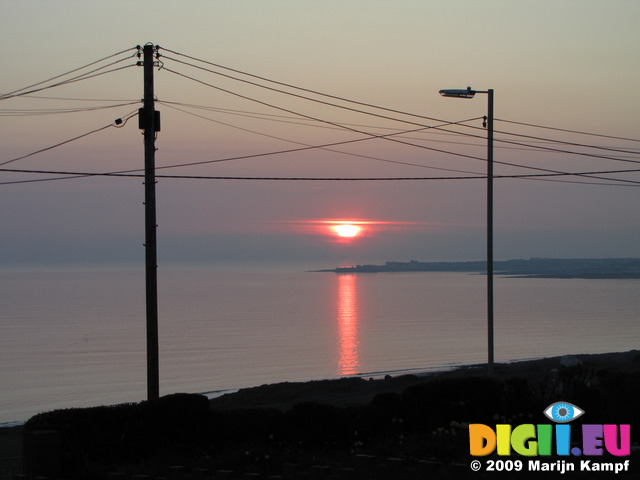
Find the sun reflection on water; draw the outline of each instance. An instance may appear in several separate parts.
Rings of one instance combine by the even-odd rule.
[[[356,275],[350,274],[340,274],[338,277],[338,288],[337,319],[339,335],[339,347],[338,374],[343,375],[349,375],[358,373],[359,363],[358,320],[358,307],[356,283]]]

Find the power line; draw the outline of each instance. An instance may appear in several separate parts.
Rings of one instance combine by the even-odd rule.
[[[253,78],[313,94],[374,108],[431,120],[435,120],[434,118],[417,115],[355,101],[296,86],[282,82],[278,82],[270,79],[227,67],[170,50],[164,49],[170,52],[180,56],[206,64],[251,77]],[[325,102],[294,94],[262,85],[218,72],[170,57],[164,57],[171,60],[218,75],[289,95],[293,95],[297,97],[361,113],[378,116],[396,121],[407,121],[379,115]],[[593,154],[582,152],[577,152],[516,142],[496,138],[496,142],[500,142],[527,148],[530,148],[559,153],[634,163],[640,163],[640,161],[630,159]],[[574,145],[589,148],[600,148],[607,149],[606,147],[602,147],[580,144]],[[500,132],[505,134],[526,137],[528,136],[509,132]],[[457,134],[467,135],[478,138],[478,136],[442,129]],[[561,142],[550,139],[542,139],[557,143],[563,143],[572,144],[568,142]],[[464,126],[475,129],[480,128],[467,125]],[[191,78],[203,84],[207,83]],[[626,150],[623,150],[624,153],[632,153]],[[396,139],[388,139],[392,141],[399,141]],[[211,85],[208,85],[214,88],[218,88]]]
[[[202,67],[170,57],[163,56],[163,58],[204,71],[279,93],[337,108],[343,109],[353,112],[399,122],[420,126],[427,126],[423,124],[378,114],[319,100],[270,87]],[[177,54],[211,65],[262,80],[295,89],[338,100],[387,111],[443,123],[448,123],[446,121],[434,118],[386,108],[366,103],[351,100],[299,87],[293,85],[275,81],[262,77],[197,59],[181,54]],[[347,126],[349,124],[339,124],[322,120],[275,106],[222,88],[164,67],[165,70],[218,90],[274,108],[299,116],[316,121],[324,122],[342,129],[347,129],[363,134],[372,135],[368,132],[363,132]],[[444,153],[482,160],[482,158],[421,146],[407,142],[401,142],[408,145],[432,150]],[[470,128],[478,129],[479,127],[464,125]],[[396,138],[388,140],[400,142]],[[430,127],[436,130],[441,130],[437,127]]]
[[[305,118],[335,126],[340,128],[371,137],[384,139],[401,144],[461,157],[484,161],[485,159],[481,157],[459,153],[424,146],[402,141],[394,138],[388,138],[384,135],[379,135],[363,131],[338,123],[320,119],[315,117],[297,112],[281,107],[222,88],[208,83],[190,76],[175,71],[165,66],[164,70],[168,72],[201,84],[217,90],[222,91],[231,95],[269,107]],[[438,127],[430,127],[425,125],[417,124],[422,127],[428,128],[441,129]],[[445,122],[450,124],[452,122]]]
[[[471,180],[486,179],[486,176],[481,176],[417,177],[272,177],[250,176],[209,176],[187,175],[156,175],[157,178],[176,179],[223,180],[287,181],[416,181]],[[99,176],[114,177],[125,177],[140,178],[145,176],[141,173],[107,172],[87,172],[42,170],[10,169],[0,168],[1,172],[22,173],[32,173],[54,175],[66,175],[70,178],[95,177]],[[638,173],[640,169],[625,170],[594,171],[586,172],[571,172],[536,174],[508,175],[498,175],[494,178],[509,179],[542,179],[546,177],[575,176],[598,175],[616,173]],[[590,182],[570,182],[593,185],[618,186],[640,186],[640,180],[633,185],[609,184]],[[23,180],[0,183],[2,185],[47,181],[53,179],[37,179],[33,180]],[[141,169],[128,171],[129,172],[140,172]]]
[[[527,123],[496,118],[493,120],[497,121],[519,125],[551,130],[584,135],[606,138],[636,142],[640,142],[640,139],[636,139],[624,137],[614,136],[573,130],[560,128]]]
[[[302,119],[292,115],[278,115],[259,112],[224,108],[165,100],[158,100],[157,103],[169,106],[182,106],[186,108],[190,108],[256,119],[303,126],[334,130],[343,130],[343,127],[337,127],[321,124],[317,121]],[[378,125],[369,125],[353,123],[343,123],[341,124],[354,127],[373,128],[382,129],[395,132],[421,132],[434,134],[428,130],[439,130],[435,134],[446,135],[456,135],[456,133],[445,133],[439,132],[442,126],[463,123],[481,119],[482,117],[475,117],[468,120],[456,122],[447,122],[440,126],[430,126],[424,125],[424,129],[407,130]],[[466,146],[482,146],[474,143],[453,142],[429,139],[430,142],[441,143],[447,143]],[[511,147],[497,147],[499,148],[516,149]],[[214,121],[207,117],[199,117],[204,119]],[[409,139],[422,140],[417,138],[404,137]]]
[[[96,133],[111,127],[123,127],[130,118],[138,114],[137,110],[109,124],[64,141],[42,149],[0,163],[0,167],[26,158],[27,158],[72,142]]]
[[[287,109],[280,107],[215,86],[208,83],[180,73],[165,67],[165,70],[204,85],[247,100],[310,119],[326,123],[361,134],[367,135],[371,138],[379,138],[419,148],[482,161],[486,161],[485,158],[458,153],[402,141],[394,138],[388,138],[393,135],[378,135],[345,126],[337,123],[319,119]],[[302,151],[315,148],[321,148],[339,145],[346,143],[352,143],[365,139],[359,139],[319,146],[312,146],[275,152],[256,154],[228,159],[221,159],[209,161],[203,161],[157,168],[173,168],[177,166],[189,166],[233,160],[258,157],[276,154],[290,153]],[[511,162],[497,161],[493,163],[509,166],[544,172],[560,174],[565,172],[556,170],[529,166],[517,164]],[[424,127],[439,130],[446,130],[441,127]],[[604,179],[608,181],[619,181],[616,179]],[[622,182],[629,182],[628,180],[622,179],[618,179]],[[448,122],[449,126],[455,122]]]
[[[280,150],[276,151],[230,157],[220,159],[208,160],[163,166],[157,167],[157,169],[177,168],[180,167],[201,165],[239,160],[284,154],[295,153],[316,149],[320,149],[371,140],[379,138],[384,138],[392,134],[386,135],[373,135],[369,137],[335,142],[319,145],[310,145],[297,148]],[[478,158],[476,159],[483,160],[482,158]]]
[[[305,126],[311,126],[318,128],[338,130],[342,130],[342,128],[321,124],[318,121],[306,119],[300,119],[299,116],[289,115],[279,115],[260,112],[232,109],[224,108],[180,102],[164,100],[158,100],[158,103],[169,105],[176,105],[191,108],[232,115],[261,120],[265,120],[289,124]],[[385,128],[383,129],[401,132],[405,129],[352,123],[344,123],[343,125],[368,128]],[[476,117],[468,121],[477,120],[483,117]],[[436,128],[420,124],[416,124],[423,127]],[[447,125],[453,122],[446,122]]]
[[[173,107],[176,106],[182,106],[186,108],[190,108],[225,114],[289,124],[318,128],[336,130],[342,130],[342,128],[326,125],[313,121],[304,122],[303,120],[291,115],[278,115],[259,112],[224,108],[180,102],[163,100],[158,100],[158,103],[208,121],[214,122],[240,129],[242,128],[235,126]],[[439,143],[486,148],[484,144],[462,142],[458,141],[438,140],[430,138],[428,141],[432,143]],[[405,130],[397,128],[349,123],[344,123],[344,125],[368,128],[378,128],[400,132]],[[532,152],[531,147],[527,144],[521,147],[513,146],[496,146],[493,148],[504,150],[527,151]],[[461,134],[458,132],[441,132],[443,126],[435,127],[430,127],[438,132],[424,131],[426,133],[452,136]],[[427,140],[413,137],[403,136],[403,138],[410,140]],[[558,143],[558,141],[547,140],[545,143]],[[269,136],[269,135],[253,132],[262,135]],[[607,147],[595,147],[598,148],[609,148]],[[474,119],[479,119],[483,117],[477,117]],[[459,124],[465,123],[463,122],[456,122]],[[480,136],[473,137],[480,139]],[[632,154],[635,157],[639,154]]]
[[[563,141],[563,140],[533,136],[525,134],[521,134],[513,132],[503,131],[497,130],[496,132],[506,135],[522,137],[526,139],[532,138],[526,141],[527,145],[542,144],[562,144],[575,145],[579,147],[598,149],[619,151],[626,154],[629,156],[640,156],[640,147],[624,147],[620,148],[609,145],[597,145],[572,142]],[[616,155],[618,158],[624,155]]]
[[[558,140],[553,140],[540,137],[510,132],[495,130],[495,133],[497,133],[531,139],[538,140],[542,140],[546,142],[557,144],[575,146],[579,147],[590,148],[608,151],[624,153],[629,153],[633,154],[636,153],[627,149],[618,149],[610,147],[606,147],[593,145],[583,144],[574,142],[570,142]]]
[[[497,142],[500,142],[515,145],[524,146],[535,149],[543,150],[556,153],[561,153],[580,156],[624,162],[640,164],[640,160],[636,160],[625,158],[616,157],[594,154],[584,152],[580,152],[572,151],[537,145],[533,145],[501,139],[496,139]]]
[[[378,138],[384,138],[395,134],[381,135],[376,135],[370,134],[368,138],[337,142],[320,146],[316,145],[307,146],[299,148],[258,154],[254,154],[235,157],[195,162],[157,167],[157,169],[175,168],[178,167],[199,165],[213,163],[266,156],[280,154],[298,152],[313,149],[322,148]],[[16,158],[0,164],[3,165],[28,157],[70,142],[101,130],[113,125],[109,125],[102,128],[87,133],[69,140],[24,156]],[[545,169],[504,162],[495,162],[505,165],[562,175],[565,173],[555,170]],[[604,178],[608,181],[633,182],[625,179],[612,179]],[[427,147],[411,144],[417,147],[431,149]],[[427,128],[439,128],[437,127],[424,127]],[[425,167],[428,168],[438,168],[436,167]],[[457,122],[447,122],[453,124]],[[474,157],[481,160],[485,159]],[[441,169],[444,170],[453,170],[451,169]],[[398,132],[402,134],[407,132]],[[400,142],[404,144],[409,142]]]
[[[311,147],[335,153],[384,162],[389,163],[445,171],[460,173],[475,174],[479,173],[454,169],[445,168],[413,163],[388,159],[333,149],[321,146],[315,146],[308,144],[248,129],[202,116],[194,113],[185,111],[167,103],[163,102],[159,102],[168,107],[189,115],[239,130],[274,139],[307,147]],[[426,127],[421,129],[417,129],[392,133],[387,135],[399,135],[421,131],[432,127]],[[471,119],[455,123],[460,123],[477,119]],[[371,140],[372,138],[366,139]]]
[[[562,153],[618,161],[626,161],[634,163],[640,163],[640,161],[635,161],[626,159],[619,156],[608,156],[576,151],[558,149],[527,143],[517,142],[499,138],[495,138],[494,141],[523,147],[530,149],[536,149],[549,151],[557,153]],[[634,149],[618,149],[609,147],[571,142],[548,138],[534,136],[512,132],[495,130],[495,133],[525,138],[529,138],[542,141],[546,143],[571,145],[583,148],[589,148],[619,152],[636,156],[640,154],[635,152]],[[441,131],[473,138],[483,139],[484,137],[478,135],[450,130],[442,128]],[[465,127],[473,129],[481,129],[471,125],[465,125]],[[622,137],[613,137],[617,139]]]
[[[365,111],[316,99],[267,86],[261,84],[236,77],[188,63],[171,57],[162,57],[188,66],[233,80],[251,85],[271,91],[317,103],[353,112],[372,116],[403,123],[420,126],[424,126],[423,124],[409,121]],[[433,121],[444,122],[442,120],[426,117],[421,117]],[[344,99],[344,101],[348,101],[352,103],[357,103],[355,102]],[[372,105],[368,105],[374,108],[380,108]]]
[[[524,143],[498,138],[494,138],[494,141],[497,142],[524,147],[531,149],[542,150],[556,153],[560,153],[602,159],[633,163],[640,163],[640,160],[633,160],[625,158],[601,155],[554,148]],[[454,134],[473,138],[484,139],[483,136],[441,128],[439,130]],[[500,132],[503,133],[518,136],[524,136],[518,134],[507,132]],[[546,139],[552,143],[563,143],[555,141],[552,139]],[[469,125],[465,127],[475,129],[480,128]],[[588,145],[579,145],[585,147],[591,147]],[[626,150],[625,153],[631,153],[630,151]]]
[[[336,107],[389,119],[397,121],[405,121],[386,116],[382,116],[359,110],[313,99],[269,87],[218,72],[185,62],[169,57],[164,58],[212,73],[267,89],[309,100]],[[601,155],[591,154],[583,152],[576,152],[548,147],[532,145],[500,139],[495,141],[519,146],[527,148],[531,148],[554,152],[597,158],[634,163],[640,163],[639,161],[624,158],[620,158]],[[286,84],[232,69],[208,62],[179,54],[180,55],[215,66],[219,68],[223,68],[266,81],[309,92],[316,94],[351,102],[350,100],[332,96]],[[207,86],[253,101],[275,108],[279,108],[261,101],[229,91],[175,71],[168,69],[169,71]],[[455,153],[423,146],[401,141],[397,139],[389,138],[388,140],[397,142],[421,148],[424,148],[444,153],[484,160],[478,157]],[[495,162],[512,166],[550,172],[556,172],[558,171],[547,169],[542,169],[503,162]],[[340,128],[344,128],[364,134],[370,134],[365,132],[332,122],[326,122],[330,124],[336,125]],[[470,136],[476,138],[479,136],[443,129],[443,131]],[[288,113],[293,113],[308,118],[317,119],[285,109]],[[514,133],[506,132],[501,132],[509,135],[523,136]],[[367,103],[368,107],[378,108],[378,107]],[[589,145],[578,145],[584,147],[592,147]],[[472,128],[477,128],[479,127],[466,126]],[[422,116],[420,118],[430,118]],[[623,153],[629,153],[627,150]]]
[[[444,120],[417,114],[407,112],[357,101],[301,87],[283,82],[276,81],[268,78],[217,64],[161,47],[161,49],[180,56],[222,69],[285,87],[340,101],[388,112],[442,123],[447,121]],[[322,102],[323,103],[341,108],[349,109],[357,112],[405,123],[414,123],[391,117],[383,116],[369,112],[350,109],[350,108]],[[180,61],[176,59],[171,59],[184,64],[219,75],[223,75],[246,83],[250,83],[244,80],[238,79],[217,72]],[[264,88],[276,90],[272,88],[250,82],[255,85]],[[317,100],[295,95],[308,100],[320,102]],[[289,92],[275,90],[288,95],[294,95]]]
[[[237,160],[292,153],[353,143],[359,142],[376,138],[383,138],[407,132],[397,132],[392,134],[380,135],[371,135],[366,138],[355,139],[321,145],[312,145],[291,149],[255,154],[251,154],[220,159],[209,160],[162,166],[155,167],[157,170],[217,163]],[[16,158],[0,164],[0,166],[28,157],[70,142],[109,127],[109,125],[47,148],[32,153],[28,155]],[[505,165],[545,172],[555,175],[564,175],[567,173],[560,171],[527,166],[506,162],[495,162]],[[614,179],[604,178],[604,180],[611,182],[616,182],[634,183],[633,181],[622,179]],[[136,114],[138,112],[133,112],[127,119]],[[572,174],[579,175],[588,176],[588,174]],[[414,146],[423,148],[419,144]],[[519,177],[513,176],[507,178],[517,178]],[[424,127],[427,128],[437,128],[435,127]],[[457,122],[447,122],[453,124]],[[593,179],[599,177],[589,177]],[[426,167],[429,168],[438,168],[436,167]],[[475,157],[481,160],[483,158]],[[482,178],[478,175],[476,178]]]
[[[350,103],[408,116],[442,122],[441,120],[425,116],[379,106],[364,102],[360,102],[329,94],[270,79],[266,77],[260,76],[207,61],[171,50],[162,48],[162,49],[174,54],[199,62],[256,79],[304,92]],[[405,120],[380,115],[334,104],[276,89],[218,72],[170,57],[164,57],[176,62],[231,79],[257,86],[288,95],[292,95],[304,99],[321,103],[339,108],[343,108],[360,113],[366,114],[401,122],[412,123]],[[538,137],[533,137],[510,132],[499,132],[504,134],[524,137],[571,145],[628,153],[633,153],[626,150],[621,150],[604,147],[566,142]],[[639,140],[576,131],[516,122],[501,120],[505,122],[555,130],[603,137],[637,141]],[[601,158],[624,161],[624,159],[596,156],[596,158]],[[515,145],[534,148],[526,144],[515,143]],[[479,129],[479,127],[464,125],[469,128]],[[563,151],[560,153],[581,153]]]
[[[12,117],[21,116],[34,116],[51,115],[84,112],[111,109],[141,103],[138,101],[132,101],[132,102],[109,105],[93,106],[88,107],[68,108],[44,109],[0,109],[0,116],[8,116]]]
[[[211,160],[159,167],[157,168],[173,168],[181,166],[189,166],[248,158],[252,158],[278,154],[297,152],[314,148],[325,148],[337,145],[359,141],[380,138],[415,147],[468,158],[476,160],[487,161],[483,158],[424,146],[391,138],[394,135],[408,133],[412,131],[401,131],[398,133],[381,135],[372,133],[349,127],[343,124],[320,119],[280,107],[227,90],[189,76],[164,67],[169,72],[202,84],[242,98],[251,101],[273,108],[313,121],[331,125],[336,128],[349,130],[363,135],[367,135],[368,138],[347,141],[318,146],[304,144],[284,139],[280,139],[287,141],[304,145],[303,148],[286,150],[222,159]],[[354,101],[305,89],[281,82],[277,82],[243,72],[237,71],[237,72],[274,83],[323,96],[383,110],[426,119],[435,120],[434,118],[409,113]],[[483,138],[477,135],[473,135],[444,129],[442,126],[428,126],[391,117],[371,113],[334,104],[327,102],[319,102],[324,104],[341,108],[345,108],[352,111],[375,116],[391,120],[415,124],[424,127],[413,131],[418,131],[426,129],[434,129],[458,135],[464,135],[476,138]],[[520,168],[531,169],[559,175],[565,174],[565,172],[560,172],[555,170],[545,169],[505,162],[495,162],[499,164]],[[125,59],[122,59],[105,66],[104,66],[60,83],[58,84],[63,84],[82,79],[91,78],[91,74]],[[540,148],[553,151],[571,154],[584,154],[579,152],[564,151],[559,149],[551,149],[547,147],[540,147],[503,140],[497,140],[529,148]],[[165,57],[183,64],[204,70],[212,73],[219,74],[219,73],[169,57]],[[95,132],[88,132],[88,133],[49,148],[38,151],[28,155],[29,156],[69,142]],[[286,92],[257,84],[254,82],[247,82],[254,85],[287,94],[291,94],[290,92]],[[615,160],[626,161],[623,159],[586,154],[584,155]],[[296,97],[318,102],[318,99],[313,99],[299,95],[295,95]],[[624,179],[607,179],[607,181],[631,182]],[[27,157],[23,156],[16,159],[11,160],[0,165],[2,165]],[[236,70],[202,61],[206,63],[230,70]],[[222,74],[227,77],[246,82],[248,81]],[[447,125],[456,124],[461,124],[461,122],[446,122]],[[374,157],[367,157],[373,159],[386,161],[386,159],[381,159]],[[462,125],[471,128],[478,129],[480,128],[467,125]],[[26,95],[34,92],[24,92],[20,95]],[[393,163],[408,164],[408,162],[395,162]],[[421,165],[420,166],[428,168],[437,168]],[[516,135],[509,132],[502,132],[507,134]],[[470,173],[472,172],[457,171],[464,173]],[[38,85],[45,82],[41,82],[33,85]],[[419,166],[416,164],[409,164],[413,166]],[[50,88],[57,85],[55,85],[44,88]],[[280,137],[271,136],[275,139]],[[110,72],[102,72],[102,74]],[[176,52],[171,52],[180,55]],[[194,59],[193,57],[186,57]],[[59,78],[60,76],[52,78]],[[262,135],[267,134],[258,133]]]
[[[310,119],[324,122],[345,129],[367,135],[371,135],[371,133],[352,128],[345,125],[318,119],[313,117],[276,106],[211,84],[179,72],[170,69],[165,66],[164,69],[170,72],[201,84],[235,96],[290,113]],[[203,70],[271,90],[272,90],[332,106],[388,119],[414,124],[416,123],[376,114],[329,103],[309,98],[275,89],[244,80],[233,77],[169,57],[165,58]],[[623,158],[613,157],[582,152],[577,152],[541,146],[533,145],[501,139],[495,139],[495,141],[524,147],[560,153],[604,159],[634,163],[640,163],[639,161]],[[434,148],[403,141],[393,138],[387,138],[387,140],[407,145],[453,155],[480,160],[486,160],[483,158]],[[482,138],[476,135],[459,132],[441,128],[434,127],[434,129],[475,138]],[[535,170],[554,172],[554,170],[544,169],[538,169],[511,163],[495,162],[522,168],[532,168]],[[469,128],[479,129],[479,127],[475,127],[468,125],[463,125]],[[519,136],[518,134],[507,132],[502,133]],[[427,119],[434,120],[433,118],[420,116]],[[375,106],[368,104],[366,105],[376,108]],[[298,88],[291,85],[286,85],[294,88]],[[342,98],[340,100],[350,101]],[[590,147],[587,145],[580,145],[586,147]]]
[[[337,150],[320,146],[316,146],[316,148],[336,153],[345,154],[362,158],[370,159],[389,163],[433,169],[443,171],[447,171],[459,173],[464,173],[476,175],[481,175],[478,173],[455,169],[451,169],[407,162],[397,161],[376,157]],[[199,118],[230,127],[235,128],[252,133],[296,144],[313,147],[307,144],[247,129],[201,116],[190,112],[186,112],[173,106],[167,105],[169,108],[173,108],[187,114],[195,116]],[[494,162],[504,165],[558,174],[562,172],[556,170],[546,169],[505,162]],[[413,130],[397,132],[388,136],[397,135],[423,130],[425,129],[417,129]],[[606,178],[607,181],[633,182],[626,179],[613,179]],[[455,122],[461,124],[475,119],[471,119],[460,122]],[[590,176],[589,178],[603,179],[600,177],[596,177]]]
[[[127,99],[110,99],[88,98],[66,97],[49,96],[45,96],[29,94],[21,97],[23,99],[36,99],[67,101],[74,101],[97,102],[134,102],[137,100]]]
[[[0,96],[0,101],[23,96],[53,88],[100,76],[104,75],[135,66],[135,64],[128,65],[101,72],[99,71],[117,64],[132,57],[124,58],[85,73],[51,85],[26,91],[21,93],[11,93]]]
[[[132,47],[113,54],[112,54],[88,64],[50,78],[22,88],[9,92],[5,94],[0,94],[0,100],[4,100],[6,98],[12,98],[17,93],[22,91],[42,84],[62,77],[76,72],[84,69],[109,59],[135,49],[135,47]],[[19,95],[25,95],[29,93],[24,93]]]

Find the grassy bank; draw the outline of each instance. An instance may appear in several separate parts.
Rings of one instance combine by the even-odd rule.
[[[267,385],[246,389],[211,400],[201,395],[175,394],[153,402],[81,409],[59,410],[36,415],[23,427],[26,437],[38,431],[56,431],[60,459],[59,468],[63,478],[107,478],[110,471],[127,475],[143,473],[165,478],[176,465],[213,477],[215,472],[229,472],[254,478],[310,478],[314,469],[337,478],[354,478],[366,471],[366,478],[421,478],[428,470],[430,478],[457,478],[453,472],[462,465],[467,465],[459,474],[468,475],[468,423],[550,423],[541,413],[548,405],[560,400],[576,404],[587,413],[576,422],[632,424],[632,441],[636,446],[639,438],[633,426],[640,424],[637,400],[640,396],[640,352],[560,357],[498,365],[494,377],[487,378],[483,365],[421,376],[411,375],[377,380],[350,378],[337,380]],[[292,469],[298,473],[287,477]]]

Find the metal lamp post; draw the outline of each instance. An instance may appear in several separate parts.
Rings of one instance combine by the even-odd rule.
[[[493,246],[493,147],[494,121],[494,91],[491,89],[484,91],[473,90],[470,86],[465,89],[445,89],[439,91],[440,95],[447,97],[472,99],[476,93],[488,95],[487,132],[487,325],[488,347],[488,374],[492,376],[494,369],[494,306],[493,277],[494,273]]]

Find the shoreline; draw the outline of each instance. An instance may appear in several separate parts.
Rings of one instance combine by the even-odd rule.
[[[486,377],[486,364],[472,364],[468,365],[453,366],[446,370],[424,371],[420,373],[406,373],[394,376],[386,375],[382,378],[376,379],[366,375],[355,375],[336,379],[316,380],[301,382],[283,382],[244,388],[209,400],[211,408],[225,410],[239,408],[273,408],[284,411],[301,402],[314,402],[341,407],[367,404],[378,394],[387,393],[398,393],[411,386],[435,380],[464,378],[469,377]],[[519,360],[495,364],[494,379],[506,379],[512,377],[524,377],[530,380],[540,380],[554,371],[564,367],[583,366],[597,371],[609,369],[626,372],[640,372],[640,350],[631,350],[624,352],[615,352],[596,354],[578,354]]]
[[[380,393],[397,392],[411,385],[435,379],[485,376],[485,364],[475,364],[445,365],[429,368],[419,368],[396,371],[366,372],[340,377],[291,382],[278,382],[239,388],[221,389],[193,393],[207,397],[213,408],[253,408],[272,407],[280,409],[290,407],[299,402],[310,401],[338,406],[352,405],[359,400],[367,402]],[[512,376],[524,376],[528,378],[540,378],[554,369],[560,368],[564,362],[573,362],[576,358],[581,364],[597,369],[615,368],[625,371],[640,371],[640,350],[631,350],[623,352],[613,352],[593,354],[575,354],[547,357],[512,360],[495,364],[495,378],[506,378]],[[17,420],[0,423],[0,431],[21,428],[29,419]]]

